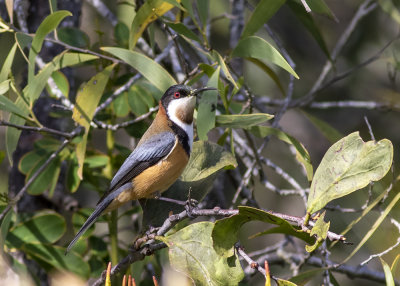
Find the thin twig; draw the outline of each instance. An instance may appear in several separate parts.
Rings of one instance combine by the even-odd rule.
[[[71,133],[64,132],[57,130],[45,127],[34,127],[30,126],[20,125],[15,124],[1,120],[0,121],[0,126],[7,126],[15,128],[20,130],[24,130],[36,132],[42,132],[51,134],[64,137],[67,138],[72,138],[73,134]]]

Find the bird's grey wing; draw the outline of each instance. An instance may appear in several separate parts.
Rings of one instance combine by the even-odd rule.
[[[110,186],[109,191],[106,192],[100,200],[99,203],[112,192],[124,184],[129,182],[146,169],[154,165],[170,153],[176,141],[175,135],[171,132],[162,132],[154,136],[150,139],[138,146],[124,162],[112,180]]]

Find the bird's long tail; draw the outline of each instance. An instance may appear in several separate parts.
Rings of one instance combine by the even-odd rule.
[[[92,214],[89,217],[80,229],[74,238],[70,243],[67,248],[65,254],[67,254],[78,240],[97,219],[103,212],[111,202],[113,200],[103,200],[96,208]]]

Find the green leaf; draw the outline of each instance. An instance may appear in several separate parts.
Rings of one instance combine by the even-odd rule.
[[[247,58],[248,61],[251,62],[257,66],[261,69],[272,79],[279,89],[284,96],[286,95],[285,91],[282,85],[278,76],[275,72],[275,71],[270,68],[270,67],[260,60],[259,59],[251,58]]]
[[[7,127],[6,134],[6,146],[7,156],[9,160],[11,165],[13,164],[12,155],[16,148],[21,132],[21,130],[15,129],[17,128]],[[26,104],[21,97],[18,97],[16,101],[15,102],[16,107],[21,111],[22,111],[22,115],[26,115],[23,117],[28,117],[29,111]],[[18,125],[24,125],[26,120],[14,114],[10,114],[9,121],[11,123]]]
[[[57,30],[58,39],[63,42],[71,46],[77,47],[80,48],[85,48],[90,46],[90,40],[87,34],[81,30],[75,27],[63,27]]]
[[[66,185],[68,190],[72,193],[74,193],[78,188],[80,184],[80,180],[78,174],[79,167],[78,160],[76,156],[76,155],[75,151],[71,156],[71,158],[68,162],[68,166],[66,178]]]
[[[128,97],[126,92],[124,92],[124,93],[113,100],[112,105],[114,112],[117,117],[124,117],[128,115],[130,110],[130,107],[128,103]]]
[[[269,114],[263,113],[254,113],[250,114],[238,114],[226,115],[228,114],[221,115],[217,115],[216,118],[216,126],[230,128],[245,128],[260,124],[264,122],[273,118],[274,116]]]
[[[323,242],[326,239],[330,225],[330,222],[325,223],[327,222],[324,221],[325,213],[324,211],[319,217],[312,229],[310,233],[310,236],[314,236],[317,238],[314,244],[310,246],[308,245],[305,246],[306,251],[310,253],[317,249]]]
[[[212,235],[215,251],[221,256],[228,257],[234,254],[233,245],[238,241],[238,234],[240,229],[245,223],[256,220],[276,225],[278,225],[280,229],[280,233],[282,233],[300,238],[308,243],[313,243],[314,239],[310,237],[308,233],[301,231],[301,229],[293,226],[286,221],[274,215],[262,210],[250,207],[239,206],[239,213],[230,217],[222,219],[217,221],[213,230]],[[266,232],[256,235],[266,234]]]
[[[263,24],[267,22],[279,9],[285,2],[285,0],[260,0],[252,13],[249,20],[246,24],[243,30],[241,37],[242,39],[246,37],[251,36],[261,28]]]
[[[7,236],[9,232],[11,221],[14,213],[11,209],[5,216],[1,222],[0,231],[0,247],[1,251],[0,252],[3,253],[4,245]]]
[[[60,270],[61,269],[75,274],[86,279],[89,278],[90,272],[90,268],[87,262],[84,261],[82,257],[78,255],[73,251],[69,252],[68,255],[65,255],[65,248],[58,246],[53,246],[41,244],[26,244],[20,249],[24,252],[33,257],[35,261],[36,261],[49,272],[52,270],[56,269]]]
[[[44,191],[49,190],[49,195],[51,196],[53,192],[60,173],[61,168],[61,164],[59,156],[49,164],[39,175],[36,179],[30,186],[28,189],[28,193],[32,195],[38,195],[43,193]],[[26,177],[26,183],[35,173],[45,162],[48,158],[48,154],[47,156],[41,157],[40,159],[28,173]]]
[[[34,76],[34,80],[30,83],[24,88],[23,92],[26,98],[29,99],[31,106],[33,106],[33,104],[37,99],[40,95],[42,91],[47,83],[47,81],[54,71],[66,67],[74,65],[85,62],[90,60],[97,59],[97,56],[87,54],[79,53],[67,53],[63,52],[55,57],[52,61],[45,65],[42,70],[38,71],[40,72]]]
[[[259,37],[254,36],[250,36],[240,40],[238,44],[233,51],[231,55],[232,57],[253,58],[267,61],[273,63],[278,66],[284,69],[294,76],[295,78],[299,79],[299,77],[279,52],[271,45],[263,39]]]
[[[207,19],[209,14],[209,0],[197,0],[197,8],[199,13],[199,17],[203,27],[203,30],[207,23]]]
[[[122,22],[118,22],[114,29],[114,37],[119,47],[121,47],[128,48],[129,44],[129,28]]]
[[[379,217],[376,219],[375,223],[371,226],[369,230],[363,237],[359,244],[355,247],[351,253],[342,263],[346,262],[357,253],[360,248],[365,244],[365,242],[369,240],[372,235],[377,229],[396,204],[397,204],[400,199],[400,193],[399,191],[396,195],[390,202],[384,210],[384,211],[380,213]],[[397,178],[397,183],[399,182]],[[396,185],[396,189],[398,188]]]
[[[16,50],[17,46],[17,44],[16,42],[10,50],[4,62],[0,72],[0,82],[5,82],[3,81],[7,80],[8,76],[11,71],[11,68],[13,63]]]
[[[129,49],[132,50],[135,46],[137,41],[141,36],[143,32],[150,23],[154,21],[174,7],[173,5],[165,1],[161,0],[148,0],[143,3],[140,7],[136,14],[131,26],[129,40]]]
[[[387,263],[380,257],[380,259],[385,275],[386,282],[386,286],[395,286],[395,284],[394,279],[392,274],[391,269]]]
[[[82,173],[84,161],[86,150],[87,138],[90,126],[90,123],[94,115],[96,108],[98,105],[113,69],[115,65],[112,64],[99,73],[94,76],[85,84],[83,88],[79,90],[77,95],[75,107],[74,108],[72,117],[76,123],[84,127],[85,129],[85,133],[81,142],[76,145],[76,154],[78,161],[79,168],[78,173],[79,178],[82,179]]]
[[[69,98],[69,93],[70,87],[69,82],[67,78],[63,73],[59,71],[54,71],[51,76],[54,81],[56,84],[56,85],[63,95],[67,98]]]
[[[215,116],[216,108],[218,97],[218,92],[214,90],[210,90],[202,93],[202,94],[199,100],[198,112],[196,121],[197,125],[197,130],[198,136],[200,140],[207,140],[207,134],[211,129],[215,127]],[[212,87],[218,88],[218,85],[220,68],[219,66],[214,72],[208,82],[207,86]]]
[[[33,36],[20,32],[16,32],[15,35],[15,39],[19,49],[26,62],[29,63],[29,61],[28,57],[25,53],[24,49],[26,48],[30,48],[31,44],[33,40]]]
[[[10,112],[15,114],[16,115],[25,119],[29,119],[27,117],[27,113],[25,112],[18,106],[13,102],[6,97],[0,94],[0,110],[2,110]],[[7,81],[0,84],[0,86],[4,84],[5,83],[9,84],[9,81]]]
[[[175,79],[160,65],[152,59],[140,53],[121,48],[103,47],[101,49],[119,58],[134,68],[156,87],[163,92],[168,89],[171,85],[175,85],[176,83]]]
[[[167,26],[168,26],[178,33],[181,36],[183,36],[195,41],[201,43],[201,41],[199,37],[191,30],[185,25],[181,23],[166,22]]]
[[[221,55],[215,50],[212,51],[213,56],[217,61],[219,65],[222,69],[223,73],[224,73],[226,78],[231,82],[234,87],[234,88],[238,89],[238,87],[229,70],[225,63],[225,62]]]
[[[62,10],[53,13],[45,18],[41,23],[37,30],[34,38],[33,39],[31,48],[29,54],[28,82],[28,85],[34,81],[35,63],[36,57],[40,52],[45,38],[49,33],[55,29],[64,18],[68,16],[72,16],[71,12],[67,11],[62,11]]]
[[[153,107],[155,102],[153,97],[147,89],[139,85],[134,85],[129,89],[127,97],[128,98],[128,102],[132,112],[137,116],[143,115],[144,114],[148,112],[150,107]]]
[[[365,143],[357,131],[340,140],[329,148],[317,169],[311,185],[307,205],[307,213],[313,213],[324,207],[328,202],[351,193],[366,186],[372,181],[378,181],[388,172],[392,164],[393,152],[393,147],[391,142],[386,139],[376,142],[370,141]]]
[[[277,280],[276,278],[277,285],[280,286],[297,286],[296,284],[290,281],[278,278]]]
[[[391,271],[393,274],[395,279],[398,278],[400,278],[400,254],[398,254],[394,260],[391,266]]]
[[[307,3],[312,11],[316,13],[321,14],[327,16],[332,19],[338,21],[336,17],[327,5],[324,0],[307,0]],[[298,0],[297,0],[297,2],[301,2]]]
[[[216,177],[221,170],[225,168],[235,168],[237,163],[233,155],[220,146],[214,143],[206,141],[198,141],[194,143],[189,162],[179,180],[174,183],[167,191],[162,194],[163,197],[173,198],[177,200],[187,200],[190,188],[190,197],[196,200],[201,201],[210,190]],[[174,204],[157,200],[147,200],[144,205],[142,203],[143,213],[143,225],[159,226],[165,219],[170,211],[177,213],[182,211],[184,207]]]
[[[171,265],[175,270],[185,274],[192,279],[195,285],[237,285],[243,279],[244,274],[237,255],[233,251],[230,258],[222,257],[215,252],[211,238],[211,234],[214,226],[212,222],[201,222],[192,224],[167,237],[158,237],[157,239],[161,240],[167,244],[169,248],[169,258]]]
[[[287,1],[287,4],[294,13],[299,20],[310,33],[317,43],[323,52],[324,52],[328,59],[330,59],[330,54],[324,39],[317,24],[314,21],[312,15],[305,10],[303,5],[292,1]],[[321,3],[321,0],[317,1]]]
[[[16,248],[21,249],[24,244],[50,244],[54,243],[60,239],[64,234],[66,230],[66,224],[64,218],[60,215],[56,213],[42,213],[38,214],[31,218],[18,224],[10,229],[9,233],[7,237],[7,243]]]
[[[343,135],[336,129],[326,122],[314,116],[309,113],[303,111],[302,113],[306,116],[309,121],[332,143],[334,143],[343,138]]]
[[[267,136],[274,135],[279,139],[287,143],[292,145],[296,150],[296,158],[304,167],[307,173],[307,177],[310,182],[313,176],[313,168],[311,162],[310,156],[308,152],[303,145],[299,142],[293,137],[286,133],[278,129],[266,126],[253,126],[248,130],[256,136],[263,138]]]
[[[0,164],[1,164],[5,157],[5,151],[1,150],[0,151]]]
[[[105,167],[110,162],[110,158],[106,155],[92,155],[94,156],[90,156],[86,157],[84,163],[88,165],[88,168],[94,168]]]

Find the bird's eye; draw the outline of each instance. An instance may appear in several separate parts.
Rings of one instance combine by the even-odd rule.
[[[177,98],[175,99],[180,98],[181,95],[180,92],[175,92],[174,94],[174,98]]]

